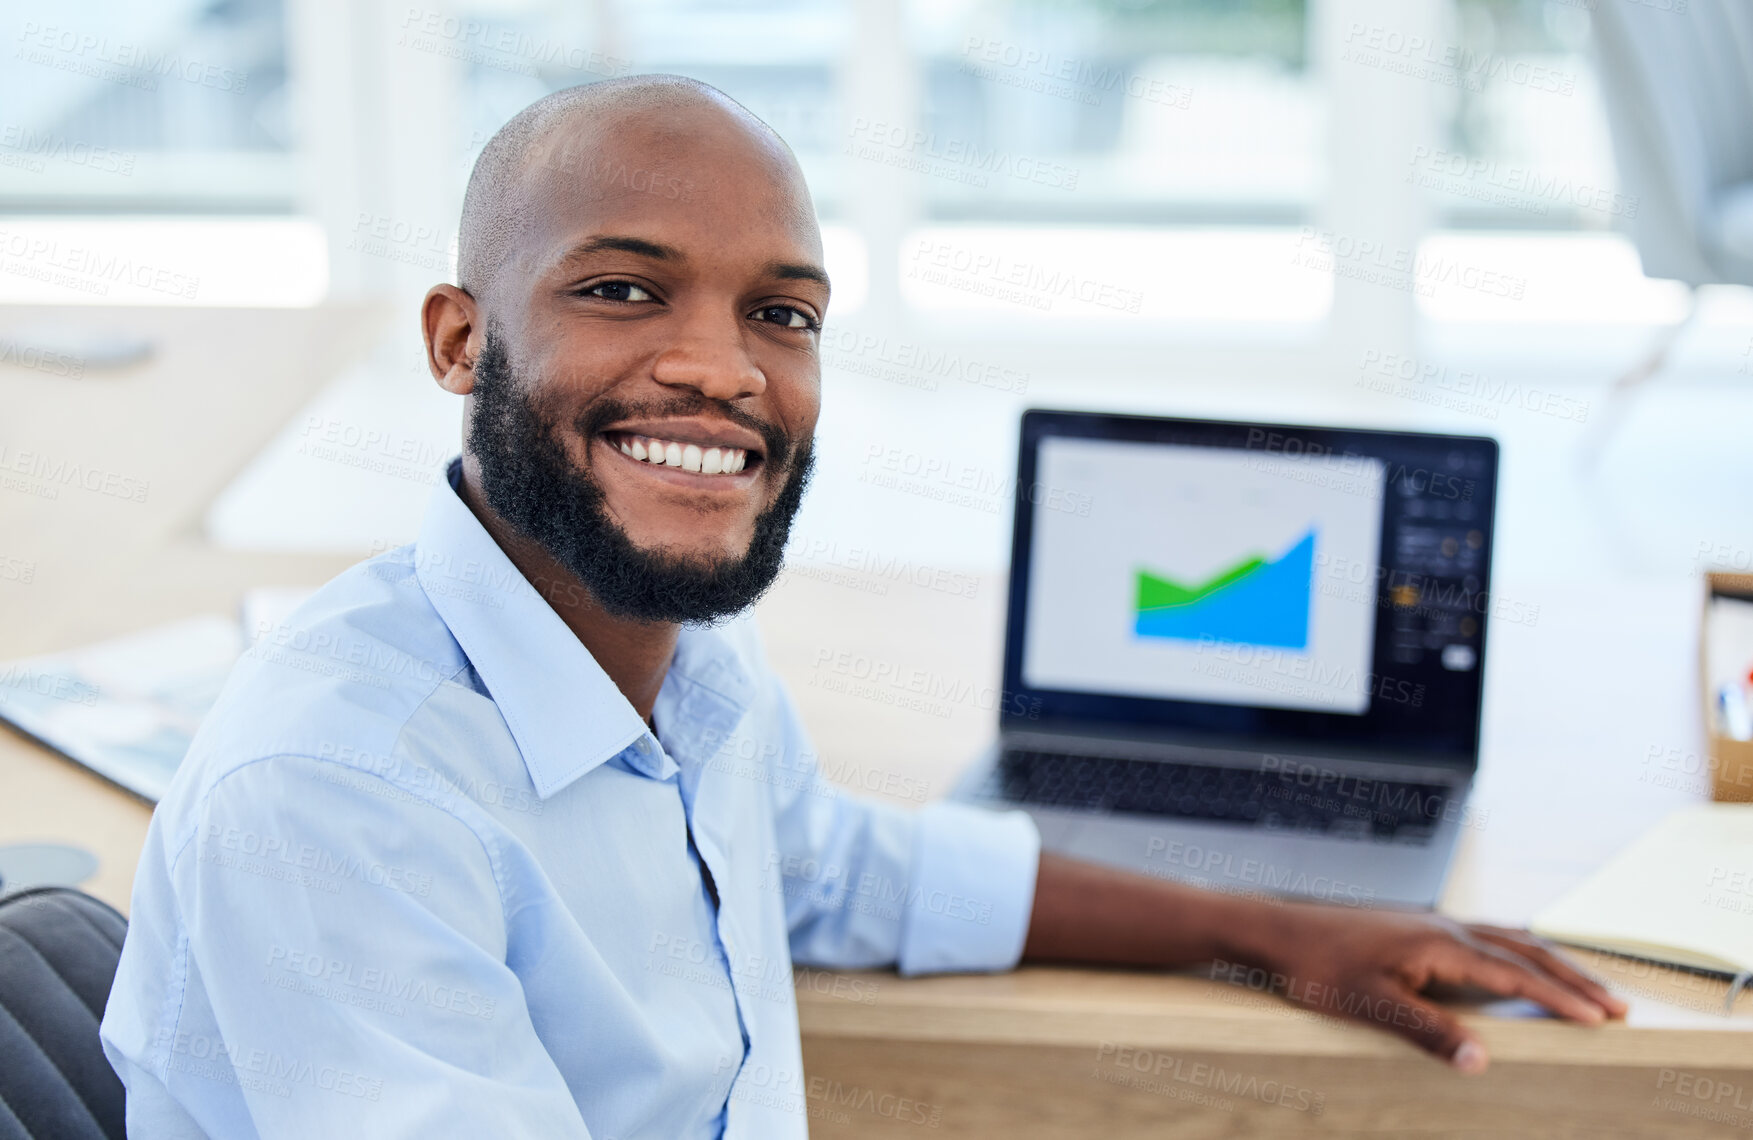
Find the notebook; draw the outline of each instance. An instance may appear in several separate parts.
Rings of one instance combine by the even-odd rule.
[[[42,744],[153,803],[163,796],[203,717],[211,707],[244,646],[238,623],[218,615],[204,615],[79,649],[0,664],[0,718]]]
[[[1753,972],[1753,804],[1708,803],[1676,811],[1572,890],[1537,915],[1530,929],[1555,941],[1733,975]]]

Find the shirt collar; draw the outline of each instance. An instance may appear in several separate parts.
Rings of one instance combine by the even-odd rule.
[[[728,739],[752,703],[754,684],[749,668],[726,637],[710,628],[682,628],[673,660],[652,713],[665,749],[685,765],[703,766]]]
[[[581,776],[629,748],[649,733],[646,724],[572,631],[522,575],[459,496],[460,459],[453,459],[435,490],[415,546],[416,575],[429,600],[485,684],[521,752],[537,795],[545,800]],[[630,752],[628,761],[655,778],[665,778],[676,766],[659,748]]]

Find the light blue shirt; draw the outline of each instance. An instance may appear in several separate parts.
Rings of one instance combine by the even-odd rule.
[[[1007,969],[1019,959],[1032,899],[1039,839],[1027,817],[932,803],[914,814],[842,796],[818,774],[815,754],[748,621],[684,632],[648,727],[586,650],[492,540],[448,483],[440,483],[417,542],[350,569],[321,590],[284,626],[268,630],[239,664],[152,820],[133,892],[131,924],[101,1032],[106,1053],[127,1087],[131,1137],[520,1136],[558,1138],[804,1137],[808,1118],[791,964],[898,968],[903,972]],[[839,998],[865,1001],[876,992],[843,985]]]

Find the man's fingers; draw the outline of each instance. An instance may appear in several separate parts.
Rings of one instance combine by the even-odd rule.
[[[1475,937],[1532,960],[1548,974],[1577,990],[1602,1007],[1612,1016],[1623,1017],[1628,1008],[1625,1002],[1614,995],[1599,981],[1574,966],[1546,942],[1524,932],[1496,927],[1479,925],[1468,927],[1468,932]]]
[[[1605,1019],[1605,1012],[1602,1006],[1544,972],[1532,962],[1488,942],[1467,943],[1453,942],[1444,945],[1433,963],[1434,973],[1439,980],[1457,984],[1473,984],[1502,995],[1527,998],[1571,1020],[1593,1025]]]
[[[1462,1026],[1453,1015],[1419,998],[1403,986],[1385,985],[1380,990],[1367,992],[1366,1000],[1347,1004],[1350,1015],[1357,1020],[1397,1034],[1469,1075],[1483,1072],[1489,1061],[1488,1055],[1476,1038]]]

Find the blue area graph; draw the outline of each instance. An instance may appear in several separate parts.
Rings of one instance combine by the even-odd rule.
[[[1187,585],[1142,569],[1137,572],[1135,632],[1138,636],[1193,641],[1209,639],[1225,642],[1305,650],[1308,644],[1316,531],[1312,529],[1275,561],[1257,555],[1246,558],[1197,585]]]

